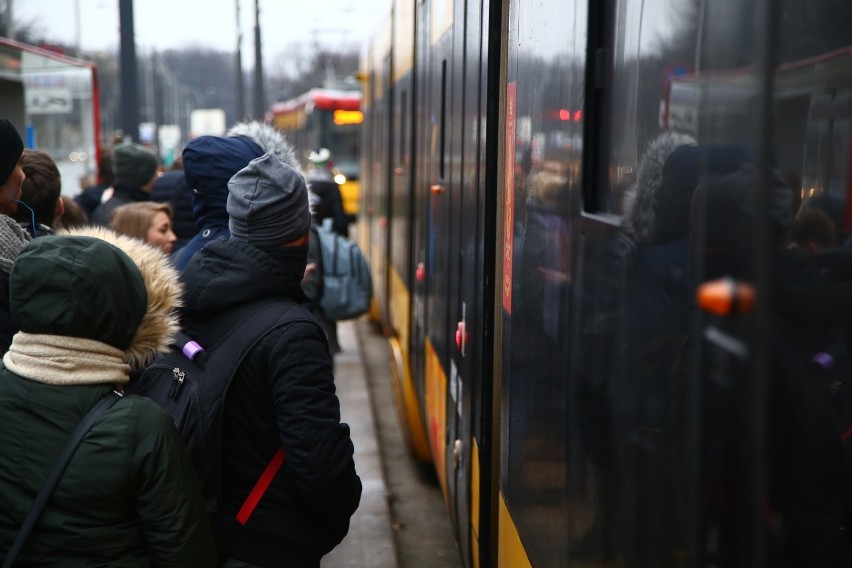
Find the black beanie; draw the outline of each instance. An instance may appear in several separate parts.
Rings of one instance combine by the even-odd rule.
[[[0,117],[0,184],[4,184],[8,180],[14,169],[23,151],[23,142],[18,132],[8,119]]]

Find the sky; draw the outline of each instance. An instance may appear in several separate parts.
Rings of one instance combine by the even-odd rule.
[[[239,3],[242,39],[242,61],[246,69],[253,68],[254,61],[255,0],[134,0],[134,21],[137,52],[145,53],[152,49],[161,50],[195,45],[235,52],[237,40],[236,12]],[[389,13],[389,0],[259,0],[264,67],[294,43],[320,44],[335,51],[361,50],[362,45]],[[83,50],[119,50],[119,0],[13,0],[13,21],[32,23],[51,40],[74,45],[79,41]]]

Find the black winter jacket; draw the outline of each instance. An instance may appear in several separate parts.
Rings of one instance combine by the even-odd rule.
[[[321,328],[308,322],[294,322],[268,332],[243,361],[227,396],[223,419],[223,495],[225,514],[234,516],[282,442],[287,458],[246,525],[240,529],[230,552],[231,557],[266,566],[318,566],[320,557],[332,549],[348,533],[349,519],[358,506],[362,485],[355,471],[349,428],[340,422],[339,401],[336,397],[331,358]],[[204,321],[237,307],[265,299],[306,301],[299,284],[305,267],[306,246],[267,253],[239,239],[216,240],[197,253],[182,274],[186,289],[183,327],[203,345],[214,345],[225,330],[212,328]]]
[[[150,200],[150,194],[144,191],[140,188],[131,188],[119,186],[115,186],[113,195],[109,200],[99,205],[93,214],[90,219],[93,223],[105,226],[109,226],[112,213],[117,208],[123,205],[135,202],[146,201]]]

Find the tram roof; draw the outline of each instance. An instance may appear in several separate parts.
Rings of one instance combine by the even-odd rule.
[[[359,110],[361,102],[361,91],[320,88],[314,88],[301,95],[290,100],[274,103],[271,109],[273,113],[291,112],[309,106],[313,108],[325,110]]]

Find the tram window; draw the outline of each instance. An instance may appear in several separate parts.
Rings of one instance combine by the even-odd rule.
[[[408,122],[407,99],[407,91],[402,89],[400,96],[400,109],[399,122],[400,126],[399,133],[399,150],[398,148],[399,163],[402,164],[407,161],[406,143],[406,129]]]
[[[439,172],[440,178],[444,179],[446,171],[446,138],[447,98],[447,60],[442,60],[441,83],[441,119],[439,149],[440,154],[439,161]]]

